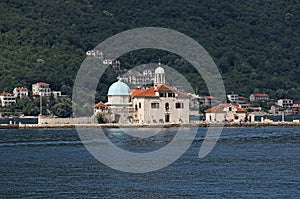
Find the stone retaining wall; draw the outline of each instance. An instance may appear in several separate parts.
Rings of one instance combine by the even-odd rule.
[[[43,117],[39,117],[38,119],[38,123],[39,125],[48,124],[52,125],[59,124],[90,124],[94,124],[96,123],[93,117],[74,118],[55,118]]]

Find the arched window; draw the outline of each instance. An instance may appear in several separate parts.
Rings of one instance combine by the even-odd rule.
[[[167,112],[169,109],[169,103],[165,103],[165,108]]]

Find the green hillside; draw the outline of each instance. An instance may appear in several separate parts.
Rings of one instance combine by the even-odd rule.
[[[14,0],[0,0],[0,47],[0,91],[5,90],[11,91],[15,86],[29,86],[36,81],[46,81],[50,83],[52,88],[56,90],[60,89],[70,95],[74,79],[87,50],[93,49],[98,43],[115,34],[133,28],[149,26],[170,28],[183,33],[198,41],[210,54],[214,59],[220,70],[224,79],[227,92],[234,92],[247,96],[253,92],[262,92],[269,93],[271,98],[289,97],[300,101],[300,3],[296,0],[234,1],[224,0],[154,0],[148,1],[126,0],[94,1],[88,0],[66,1],[28,0],[24,1]],[[146,51],[135,52],[121,58],[122,67],[127,69],[143,63],[157,62],[159,56],[163,63],[173,67],[185,75],[199,94],[206,94],[206,88],[199,76],[195,74],[188,64],[181,58],[165,52],[145,50]],[[109,70],[99,84],[100,92],[97,98],[104,100],[107,87],[118,75]]]

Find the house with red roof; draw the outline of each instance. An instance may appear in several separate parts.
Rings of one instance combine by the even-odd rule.
[[[32,92],[33,96],[51,96],[49,95],[53,94],[54,98],[57,98],[62,96],[61,91],[51,91],[50,84],[49,84],[45,82],[37,82],[33,84],[32,85]]]
[[[246,110],[241,108],[236,104],[230,103],[226,103],[228,104],[220,104],[211,108],[207,109],[205,112],[206,121],[210,123],[216,123],[233,122],[237,123],[246,121],[247,113],[247,111]]]
[[[3,91],[5,92],[0,93],[0,102],[2,107],[9,106],[14,103],[16,103],[16,99],[13,94]]]
[[[103,102],[102,101],[98,102],[96,105],[95,103],[94,110],[94,114],[97,115],[99,113],[108,113],[108,105],[107,105]]]
[[[20,98],[24,98],[22,97],[28,96],[28,89],[24,87],[16,87],[15,89],[14,87],[13,93],[15,98],[19,97]]]
[[[145,89],[131,90],[133,106],[136,111],[134,119],[137,123],[145,123],[149,124],[154,123],[189,123],[189,107],[190,99],[188,94],[179,91],[171,87],[164,84],[157,84],[157,86],[152,87]]]
[[[199,96],[198,101],[199,101],[199,105],[202,106],[210,106],[221,103],[217,100],[216,100],[214,96]]]
[[[37,82],[33,84],[32,85],[32,94],[36,96],[49,96],[51,95],[51,91],[50,84],[49,84],[45,82]]]
[[[281,115],[282,113],[283,111],[284,113],[284,108],[281,106],[277,104],[275,104],[271,106],[269,112],[273,115]]]
[[[292,105],[293,114],[295,115],[299,115],[300,113],[300,101],[298,102],[294,102],[293,107]]]
[[[265,101],[269,100],[269,96],[267,94],[263,93],[254,93],[256,94],[252,94],[249,96],[250,102],[252,102]]]

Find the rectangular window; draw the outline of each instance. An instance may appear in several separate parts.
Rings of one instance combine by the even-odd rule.
[[[175,104],[175,108],[178,109],[183,109],[183,103],[176,102],[178,103]]]
[[[168,93],[168,97],[175,97],[175,94],[173,93]]]
[[[154,109],[159,109],[159,103],[151,103],[151,108]]]
[[[141,108],[141,103],[139,103],[139,108]]]
[[[159,97],[166,97],[166,93],[159,93]]]

